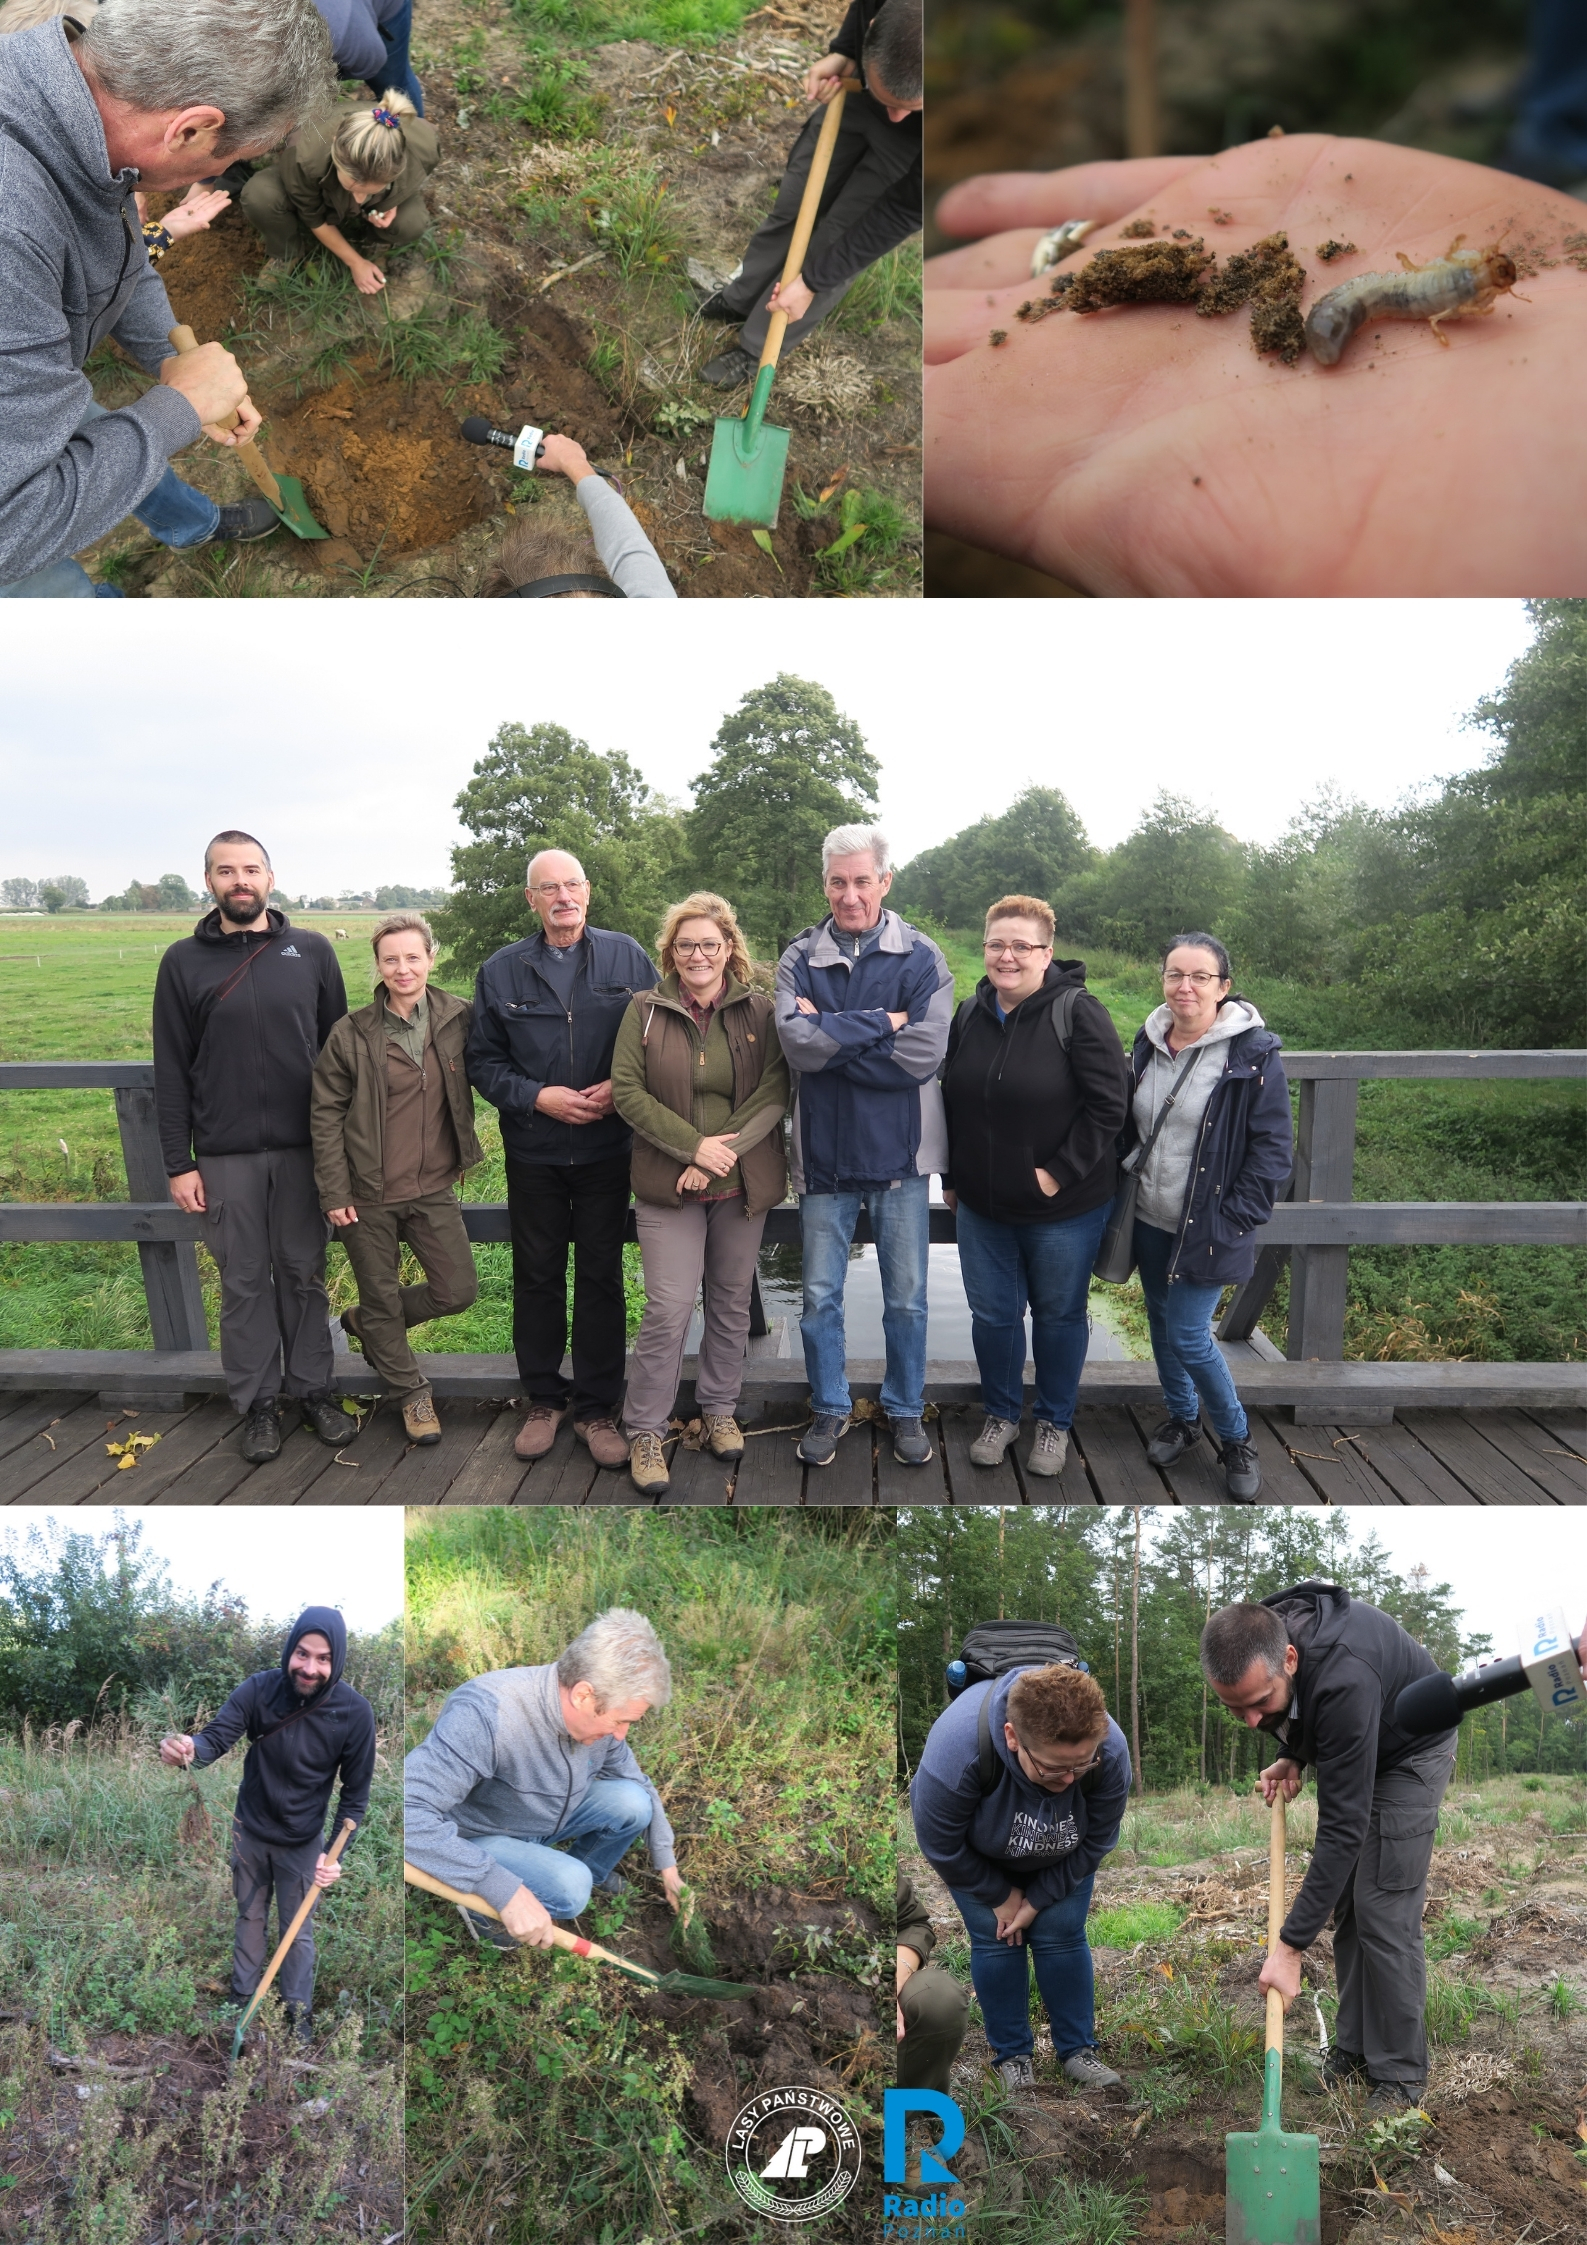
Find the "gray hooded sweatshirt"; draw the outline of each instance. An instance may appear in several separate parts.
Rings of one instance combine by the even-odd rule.
[[[93,396],[83,363],[108,334],[151,374],[172,353],[167,334],[175,319],[164,287],[149,263],[133,198],[140,174],[130,167],[112,175],[101,117],[71,51],[62,18],[0,39],[0,584],[9,584],[88,547],[122,520],[157,484],[171,457],[201,434],[197,413],[179,392],[158,384],[138,400],[78,430]]]
[[[627,1744],[611,1736],[583,1744],[572,1741],[563,1723],[555,1664],[495,1671],[467,1682],[449,1696],[430,1734],[405,1760],[405,1853],[411,1864],[455,1888],[480,1895],[499,1910],[515,1895],[522,1881],[473,1842],[483,1834],[506,1834],[542,1842],[550,1840],[597,1779],[629,1779],[645,1787],[653,1804],[647,1844],[653,1866],[660,1871],[675,1864],[672,1830],[658,1794]]]
[[[1156,1008],[1143,1026],[1154,1050],[1134,1095],[1134,1115],[1139,1143],[1144,1144],[1191,1050],[1199,1055],[1141,1173],[1135,1218],[1157,1229],[1177,1233],[1184,1212],[1189,1170],[1203,1116],[1221,1070],[1222,1059],[1211,1059],[1209,1050],[1264,1022],[1256,1008],[1247,1000],[1232,998],[1221,1007],[1212,1026],[1196,1044],[1175,1055],[1168,1052],[1167,1035],[1174,1019],[1166,1003]]]

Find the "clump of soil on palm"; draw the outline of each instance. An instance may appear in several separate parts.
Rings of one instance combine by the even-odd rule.
[[[1101,250],[1075,276],[1063,299],[1068,310],[1085,313],[1109,306],[1136,303],[1195,303],[1201,291],[1203,277],[1216,260],[1199,238],[1184,244],[1159,239],[1147,245]]]
[[[1282,231],[1261,239],[1248,250],[1231,254],[1221,271],[1210,275],[1197,301],[1198,316],[1219,316],[1251,304],[1250,322],[1253,345],[1259,354],[1275,353],[1287,366],[1295,364],[1305,344],[1299,304],[1307,273],[1290,251],[1287,236]]]

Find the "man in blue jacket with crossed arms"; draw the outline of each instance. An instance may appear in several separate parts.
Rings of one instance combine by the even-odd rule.
[[[796,937],[778,961],[775,1022],[794,1080],[789,1176],[800,1201],[803,1260],[802,1333],[813,1416],[798,1453],[808,1465],[829,1466],[850,1421],[843,1298],[849,1251],[861,1208],[867,1211],[877,1248],[883,1296],[886,1373],[881,1396],[899,1463],[922,1467],[934,1454],[924,1426],[930,1178],[947,1160],[946,1128],[938,1074],[955,1006],[952,974],[938,946],[883,905],[893,878],[886,836],[877,828],[849,825],[832,829],[823,842],[823,881],[830,917]]]

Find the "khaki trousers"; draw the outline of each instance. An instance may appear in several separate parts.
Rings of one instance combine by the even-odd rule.
[[[685,1346],[696,1298],[703,1286],[704,1324],[696,1377],[696,1407],[702,1412],[730,1416],[736,1411],[745,1363],[752,1286],[765,1217],[746,1218],[742,1195],[709,1202],[687,1202],[673,1211],[639,1201],[635,1209],[647,1302],[630,1363],[624,1406],[623,1432],[631,1443],[640,1433],[664,1433],[676,1402]]]
[[[360,1335],[366,1358],[380,1376],[385,1391],[406,1397],[431,1392],[407,1338],[407,1328],[467,1309],[478,1296],[477,1274],[457,1199],[449,1190],[400,1203],[357,1205],[357,1222],[337,1232],[358,1282]],[[409,1246],[425,1273],[423,1284],[403,1286],[400,1280],[401,1246]]]
[[[924,2088],[952,2095],[951,2065],[966,2035],[970,1991],[940,1966],[927,1963],[907,1980],[898,2001],[905,2023],[905,2035],[897,2046],[897,2087]]]

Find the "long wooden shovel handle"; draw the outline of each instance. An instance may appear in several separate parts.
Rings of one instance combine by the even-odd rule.
[[[1269,1957],[1277,1945],[1285,1915],[1285,1875],[1286,1821],[1284,1797],[1281,1788],[1275,1791],[1270,1817],[1270,1863],[1267,1937]],[[1266,1998],[1266,2049],[1283,2052],[1284,2000],[1276,1989],[1269,1989]]]
[[[615,1965],[627,1973],[658,1983],[661,1976],[633,1963],[598,1944],[552,1925],[552,1940],[555,1946],[571,1954]],[[458,1890],[405,1862],[404,1867],[405,1881],[444,1900],[501,1922],[501,1912],[480,1896]]]
[[[252,439],[235,448],[261,493],[277,512],[283,512],[282,496],[278,482]],[[199,347],[193,330],[184,324],[178,324],[169,331],[169,339],[178,354],[186,353]],[[235,427],[242,416],[238,412],[226,426]]]
[[[253,2014],[272,1983],[281,1964],[306,1920],[314,1908],[322,1889],[312,1882],[266,1969],[244,2015],[244,2021]],[[353,1819],[345,1819],[327,1855],[327,1861],[337,1863],[344,1846],[356,1827]]]
[[[846,86],[842,84],[827,106],[817,141],[782,275],[783,286],[801,274],[826,180],[846,98]],[[778,308],[772,313],[759,367],[776,366],[788,321],[786,312]]]

